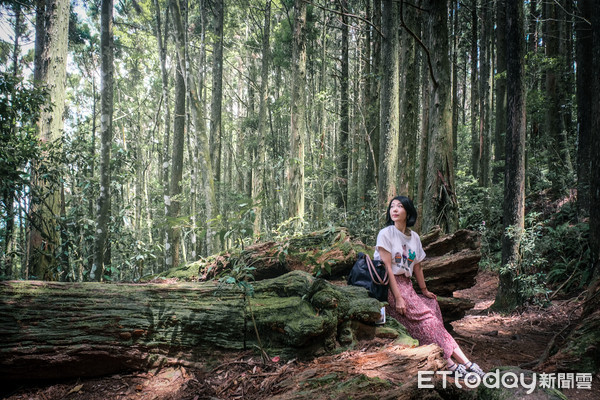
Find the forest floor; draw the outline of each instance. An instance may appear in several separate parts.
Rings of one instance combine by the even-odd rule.
[[[375,352],[389,344],[389,340],[378,339],[361,343],[359,348],[305,362],[291,361],[284,363],[275,358],[267,363],[249,353],[232,354],[208,365],[202,370],[177,366],[150,371],[127,373],[100,378],[56,383],[43,386],[19,388],[4,398],[11,400],[38,399],[50,400],[65,399],[141,399],[145,400],[156,399],[277,399],[310,398],[299,394],[304,389],[318,387],[322,384],[330,394],[311,398],[352,398],[349,387],[337,385],[338,394],[332,392],[332,386],[327,387],[324,383],[351,375],[349,371],[344,371],[344,360]],[[579,317],[581,299],[554,300],[550,306],[545,308],[531,306],[509,315],[502,315],[487,311],[495,298],[498,282],[497,274],[483,270],[477,277],[477,284],[473,287],[456,293],[456,297],[468,297],[477,304],[465,318],[453,323],[454,330],[453,335],[466,354],[486,370],[509,365],[517,366],[535,362],[544,352],[548,343],[570,321]],[[570,389],[561,391],[571,400],[591,400],[600,398],[600,376],[596,375],[592,381],[592,389]],[[356,397],[368,392],[375,396],[378,389],[370,379],[352,386]]]

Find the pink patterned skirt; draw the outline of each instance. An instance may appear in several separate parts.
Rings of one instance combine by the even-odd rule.
[[[406,304],[406,311],[404,315],[400,315],[395,308],[396,301],[390,289],[388,293],[388,306],[386,306],[386,313],[394,318],[406,327],[409,334],[414,338],[418,340],[420,345],[430,344],[434,343],[438,345],[443,349],[445,358],[449,359],[458,346],[455,340],[447,331],[444,326],[439,306],[436,299],[431,299],[423,295],[418,295],[415,291],[412,284],[411,279],[403,275],[394,275],[400,292]]]

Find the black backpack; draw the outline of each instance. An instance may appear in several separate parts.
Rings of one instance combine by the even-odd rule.
[[[373,262],[367,254],[360,252],[357,260],[352,268],[348,277],[347,283],[350,285],[365,287],[369,292],[369,296],[383,302],[387,301],[388,293],[388,283],[389,281],[387,271],[384,264],[379,259]]]

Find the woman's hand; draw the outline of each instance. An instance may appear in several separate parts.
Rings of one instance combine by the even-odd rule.
[[[401,315],[404,315],[406,311],[406,304],[402,296],[398,296],[395,300],[395,308],[397,312]]]
[[[422,289],[422,294],[427,297],[433,299],[437,299],[437,296],[433,293],[428,290],[429,289],[424,289],[423,291]]]

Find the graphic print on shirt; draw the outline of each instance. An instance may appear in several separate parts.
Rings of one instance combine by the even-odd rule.
[[[406,244],[403,244],[402,249],[402,255],[400,252],[396,252],[394,258],[396,265],[404,271],[406,271],[409,275],[411,272],[409,267],[415,259],[416,253],[410,249],[407,250]]]

